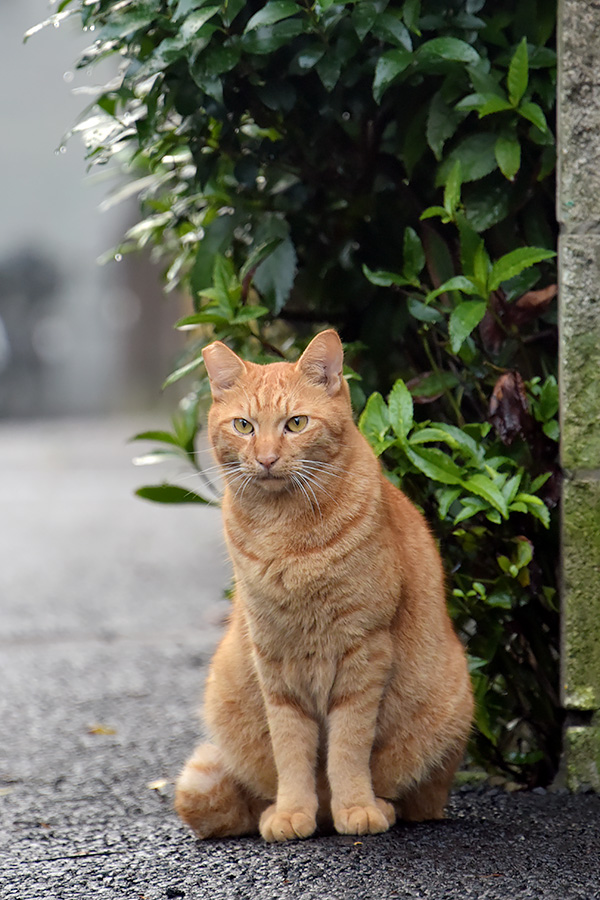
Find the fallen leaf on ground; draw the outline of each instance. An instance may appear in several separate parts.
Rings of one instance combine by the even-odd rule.
[[[169,784],[168,780],[162,778],[151,782],[147,784],[147,788],[154,790],[159,790],[165,787]]]
[[[88,727],[88,734],[95,735],[114,735],[117,733],[114,727],[101,724],[96,724]]]

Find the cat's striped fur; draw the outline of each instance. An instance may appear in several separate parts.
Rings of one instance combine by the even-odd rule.
[[[353,422],[348,387],[342,375],[342,347],[336,332],[329,330],[316,337],[296,364],[276,363],[264,366],[244,362],[219,341],[204,350],[214,400],[209,417],[209,436],[226,480],[223,508],[225,534],[235,573],[235,595],[228,629],[214,657],[206,686],[205,716],[212,743],[200,744],[177,782],[176,809],[200,838],[259,832],[270,842],[312,835],[318,821],[346,834],[384,832],[398,816],[412,820],[441,818],[454,772],[462,757],[472,718],[472,695],[463,648],[454,633],[446,610],[442,566],[437,548],[419,511],[382,475],[378,461]],[[235,430],[252,426],[251,434]]]

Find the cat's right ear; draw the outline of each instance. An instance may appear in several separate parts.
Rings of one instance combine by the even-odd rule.
[[[224,392],[231,388],[244,372],[244,363],[230,348],[220,341],[216,341],[204,348],[202,352],[210,382],[211,390],[214,400],[222,398]]]

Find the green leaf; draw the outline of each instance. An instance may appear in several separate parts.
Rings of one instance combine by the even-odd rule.
[[[290,238],[286,236],[279,244],[260,264],[256,270],[253,281],[255,286],[273,313],[277,316],[287,301],[293,286],[297,269],[297,258],[294,246]]]
[[[440,166],[436,178],[436,186],[445,184],[453,167],[458,160],[461,164],[462,182],[465,183],[479,180],[494,170],[497,166],[494,149],[497,137],[494,133],[483,132],[478,134],[474,134],[462,140],[452,151]]]
[[[509,592],[501,589],[499,589],[494,591],[485,599],[488,606],[504,609],[511,609],[512,605],[512,598]]]
[[[444,99],[442,91],[438,91],[433,97],[430,103],[427,116],[427,124],[426,129],[427,141],[437,160],[441,160],[444,145],[448,139],[452,137],[463,118],[462,112],[454,110]]]
[[[418,281],[417,277],[425,266],[425,254],[419,237],[413,228],[407,227],[404,232],[403,249],[403,275],[410,281]]]
[[[362,269],[366,278],[374,285],[384,287],[388,287],[393,285],[400,286],[410,285],[411,281],[402,275],[395,273],[384,271],[373,271],[364,263]]]
[[[381,394],[375,392],[370,396],[360,417],[358,425],[361,432],[367,440],[376,454],[379,455],[386,449],[394,443],[394,439],[385,439],[390,427],[390,422],[388,408]]]
[[[340,77],[343,61],[339,57],[332,53],[325,54],[316,64],[315,68],[326,90],[330,92],[334,89]]]
[[[463,487],[472,493],[482,498],[492,505],[505,519],[508,517],[507,505],[503,494],[489,478],[482,474],[477,473],[463,481]]]
[[[228,315],[224,315],[223,311],[219,311],[213,306],[208,306],[199,312],[182,318],[175,323],[174,328],[183,331],[192,330],[203,324],[212,324],[223,327],[230,323],[232,313]]]
[[[420,216],[420,220],[425,220],[436,216],[440,216],[444,222],[451,220],[444,207],[438,206],[431,206],[424,210]]]
[[[430,323],[436,323],[443,320],[443,316],[435,307],[429,306],[413,297],[408,297],[407,301],[407,305],[410,315],[419,321]]]
[[[512,182],[520,168],[521,158],[521,147],[519,141],[515,138],[507,138],[500,136],[497,140],[495,146],[495,154],[498,165],[502,173],[508,180]]]
[[[205,363],[201,355],[199,357],[180,367],[168,376],[166,380],[163,383],[162,387],[163,389],[173,384],[194,371]]]
[[[488,96],[482,104],[478,108],[478,115],[480,119],[489,115],[513,109],[511,103],[502,97],[493,94]]]
[[[222,7],[215,5],[194,11],[187,17],[180,28],[180,34],[187,44],[193,38],[203,25],[211,19]]]
[[[188,503],[198,503],[211,506],[211,502],[190,490],[174,485],[165,483],[158,485],[152,485],[140,487],[134,493],[141,498],[161,503],[173,503],[177,504]]]
[[[461,187],[462,183],[461,172],[461,160],[457,159],[449,173],[445,186],[444,193],[444,207],[450,217],[453,217],[460,203]]]
[[[372,29],[373,35],[390,44],[400,45],[409,51],[412,51],[412,41],[409,32],[398,16],[388,10],[381,13],[377,16]]]
[[[421,60],[434,60],[439,59],[451,61],[461,62],[469,64],[476,64],[480,62],[480,57],[476,50],[469,44],[459,39],[452,37],[439,37],[428,41],[421,45],[418,50],[418,55]]]
[[[263,55],[268,55],[289,44],[293,39],[307,30],[307,20],[298,18],[279,21],[273,25],[260,27],[244,34],[241,40],[241,46],[248,54]]]
[[[404,452],[411,463],[431,480],[448,485],[462,485],[462,471],[447,454],[436,448],[422,448],[416,449],[406,444],[403,448]]]
[[[406,70],[413,60],[413,54],[405,48],[399,48],[385,52],[379,59],[376,65],[373,87],[373,95],[375,100],[379,103],[385,91],[394,80],[402,73]]]
[[[554,419],[546,422],[543,424],[542,429],[545,435],[550,439],[556,442],[560,441],[560,427],[558,421]]]
[[[157,11],[146,7],[146,11],[140,11],[122,12],[117,19],[104,25],[97,39],[101,41],[123,38],[141,29],[147,29],[157,16]]]
[[[502,492],[507,504],[510,505],[514,499],[521,483],[523,472],[518,472],[508,480],[502,488]]]
[[[549,130],[547,124],[542,108],[537,104],[532,102],[526,102],[519,105],[517,112],[523,117],[534,124],[539,130],[545,133]]]
[[[351,15],[352,23],[360,41],[363,41],[375,22],[379,12],[379,6],[374,2],[362,2],[355,5]]]
[[[444,442],[452,449],[457,451],[466,459],[479,466],[481,462],[483,451],[474,438],[469,435],[461,428],[445,423],[433,423],[431,427],[426,427],[416,432],[411,438],[411,443],[423,441],[425,436],[428,441]],[[439,373],[442,375],[451,373]]]
[[[488,291],[496,290],[501,283],[519,274],[525,269],[539,262],[550,259],[556,256],[555,252],[543,248],[531,247],[522,247],[508,253],[499,258],[493,265],[488,280]]]
[[[262,243],[255,247],[241,269],[239,277],[242,282],[251,274],[252,270],[267,258],[270,254],[274,252],[283,241],[283,237],[277,237]]]
[[[217,255],[214,260],[213,275],[213,281],[215,298],[222,310],[227,312],[228,316],[233,315],[235,308],[235,301],[239,298],[236,296],[239,291],[239,283],[235,275],[233,264],[231,260],[221,255]]]
[[[234,317],[231,321],[232,326],[233,325],[243,324],[252,321],[270,313],[269,309],[263,306],[255,305],[243,307],[237,311]]]
[[[402,440],[405,439],[413,424],[413,402],[411,394],[405,384],[402,380],[398,380],[394,385],[388,399],[389,419],[391,425],[398,438]]]
[[[479,324],[482,320],[485,314],[487,307],[486,301],[466,301],[459,304],[451,313],[448,327],[452,351],[457,354],[465,340]]]
[[[469,295],[479,294],[479,288],[473,281],[465,276],[454,276],[432,291],[425,297],[425,303],[428,304],[439,295],[452,291],[458,290]]]
[[[539,397],[537,407],[542,421],[546,422],[554,417],[558,411],[559,407],[559,391],[557,381],[553,375],[547,377],[539,392]]]
[[[485,501],[481,499],[471,498],[461,498],[461,502],[462,510],[454,517],[453,524],[455,525],[467,520],[489,508],[489,504]]]
[[[448,514],[450,508],[460,495],[460,488],[444,488],[436,491],[436,498],[438,502],[438,513],[440,519],[445,519]]]
[[[149,430],[151,431],[142,432],[135,435],[128,440],[133,441],[141,440],[148,441],[156,441],[177,446],[181,446],[176,436],[169,432],[158,430]]]
[[[527,38],[523,37],[516,50],[510,62],[507,79],[507,83],[509,98],[513,107],[517,107],[521,100],[527,88],[529,76],[528,69],[528,61]]]
[[[263,26],[272,25],[284,19],[286,19],[300,12],[300,7],[292,0],[271,0],[267,4],[251,17],[246,26],[244,34]]]
[[[487,284],[491,266],[491,261],[485,247],[484,239],[480,239],[473,258],[473,272],[476,283],[481,286],[484,293],[487,293]]]
[[[408,29],[420,36],[420,32],[418,27],[421,10],[421,0],[404,0],[403,9],[403,15],[404,21]]]

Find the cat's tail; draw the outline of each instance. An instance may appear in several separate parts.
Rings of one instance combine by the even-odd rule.
[[[176,782],[175,809],[179,815],[200,839],[257,833],[260,814],[266,805],[266,801],[255,800],[238,784],[225,767],[219,750],[214,744],[206,743],[198,746],[184,768]]]

